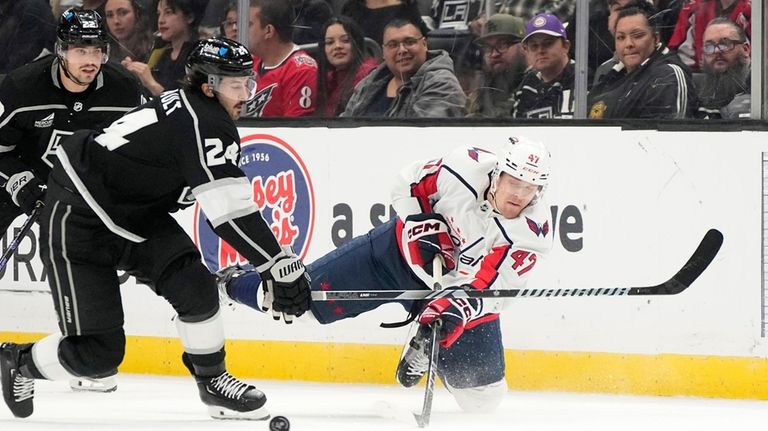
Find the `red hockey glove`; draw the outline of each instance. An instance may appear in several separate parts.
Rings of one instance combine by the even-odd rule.
[[[442,323],[440,327],[438,336],[440,345],[444,348],[448,348],[459,339],[463,332],[467,323],[478,316],[482,308],[482,304],[480,300],[476,299],[452,298],[439,298],[430,302],[418,318],[419,323],[427,325],[431,324],[439,319]]]
[[[457,250],[451,239],[449,226],[441,214],[433,213],[423,213],[409,216],[405,219],[403,231],[411,262],[409,263],[422,267],[429,275],[433,275],[431,261],[438,255],[442,257],[445,271],[450,271],[456,269]]]

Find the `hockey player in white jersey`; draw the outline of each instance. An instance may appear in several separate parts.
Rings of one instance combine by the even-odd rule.
[[[444,263],[443,285],[456,288],[489,289],[522,288],[551,248],[552,240],[548,206],[542,200],[549,177],[550,156],[543,144],[521,137],[506,137],[497,153],[471,146],[459,148],[440,159],[415,163],[403,170],[393,190],[392,201],[398,217],[350,241],[307,266],[313,290],[423,290],[432,287],[431,264],[435,256],[441,256]],[[396,373],[398,381],[406,387],[414,386],[426,372],[430,347],[429,325],[440,318],[438,374],[461,407],[468,411],[490,411],[497,407],[507,390],[499,316],[504,300],[492,300],[442,298],[427,302],[400,301],[418,319],[418,329],[401,360]],[[234,300],[257,309],[268,310],[270,298],[262,297],[259,273],[229,266],[220,272],[220,286]],[[378,307],[384,301],[359,301],[335,302],[313,301],[310,308],[314,317],[323,324],[355,316]]]

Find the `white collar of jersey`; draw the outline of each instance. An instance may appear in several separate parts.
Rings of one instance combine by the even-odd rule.
[[[294,53],[300,49],[299,45],[293,44],[293,46],[290,52],[274,66],[265,66],[263,60],[261,61],[260,65],[260,69],[264,71],[275,69],[283,65],[287,59],[291,57]]]

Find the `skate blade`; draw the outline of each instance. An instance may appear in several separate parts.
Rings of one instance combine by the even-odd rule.
[[[117,380],[113,377],[109,377],[104,379],[88,379],[84,378],[80,379],[71,379],[69,383],[72,390],[76,392],[85,392],[108,393],[113,392],[117,390]]]
[[[208,406],[208,413],[213,419],[222,420],[246,420],[259,421],[268,419],[272,416],[264,406],[252,411],[241,412],[217,406]]]

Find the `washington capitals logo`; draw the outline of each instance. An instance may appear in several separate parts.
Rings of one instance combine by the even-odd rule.
[[[487,150],[481,148],[475,147],[471,147],[473,148],[468,149],[468,154],[470,158],[477,162],[479,158],[479,153],[482,153],[493,154],[493,153]]]
[[[271,95],[274,90],[277,86],[277,83],[274,83],[258,91],[255,96],[254,99],[247,104],[246,116],[251,117],[261,117],[264,110],[266,106],[271,99]]]
[[[540,225],[530,218],[526,217],[527,223],[532,232],[538,236],[540,235],[545,238],[549,231],[548,221],[545,221],[543,225]]]

